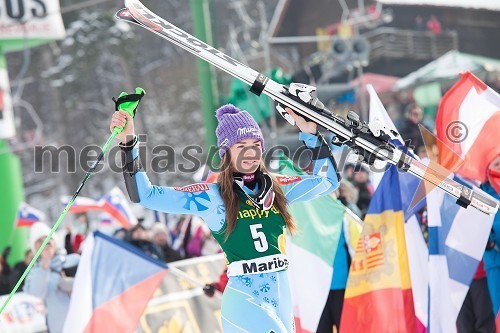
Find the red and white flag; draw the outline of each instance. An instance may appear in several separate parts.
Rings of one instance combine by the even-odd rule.
[[[91,198],[85,197],[77,197],[74,201],[72,206],[69,208],[68,212],[73,213],[84,213],[89,211],[102,210],[102,203],[98,202],[98,201]],[[67,205],[71,199],[71,196],[62,196],[60,199],[63,206]]]
[[[446,168],[453,171],[462,176],[476,181],[485,182],[487,178],[487,168],[496,156],[500,155],[500,95],[471,73],[467,72],[461,75],[461,79],[445,94],[440,104],[436,119],[436,129],[440,154],[439,163]],[[446,145],[448,149],[443,149],[442,145]],[[454,169],[458,164],[458,169]]]

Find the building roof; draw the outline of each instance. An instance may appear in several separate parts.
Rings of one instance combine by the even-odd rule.
[[[500,60],[462,53],[455,50],[452,50],[421,68],[416,71],[397,81],[394,86],[395,91],[426,83],[442,80],[457,78],[460,73],[470,71],[474,73],[487,72],[500,72]]]
[[[417,5],[422,6],[429,6],[452,7],[464,8],[479,9],[483,9],[487,10],[500,11],[500,1],[484,0],[379,0],[377,1],[385,5],[398,5],[413,6]]]

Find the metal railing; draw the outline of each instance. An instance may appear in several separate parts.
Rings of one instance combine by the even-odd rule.
[[[430,60],[438,57],[453,49],[458,49],[458,34],[454,31],[447,31],[437,35],[426,31],[404,30],[393,28],[381,27],[363,34],[370,43],[371,47],[370,60],[373,61],[381,58],[392,59],[397,59],[402,58],[418,60]]]

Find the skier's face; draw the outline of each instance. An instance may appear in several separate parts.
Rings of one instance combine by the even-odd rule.
[[[248,174],[252,173],[256,171],[260,165],[262,156],[262,149],[260,141],[253,139],[249,138],[236,143],[230,147],[230,151],[231,161],[233,167],[236,171],[244,174]]]

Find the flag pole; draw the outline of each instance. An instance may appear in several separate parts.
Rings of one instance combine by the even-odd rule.
[[[204,287],[205,285],[206,284],[192,277],[186,273],[179,269],[171,265],[167,265],[169,271],[173,274],[180,278],[188,281],[194,285],[198,287]]]
[[[189,282],[195,286],[201,288],[203,288],[206,284],[192,277],[186,273],[179,269],[170,265],[167,265],[169,271],[174,275]]]

